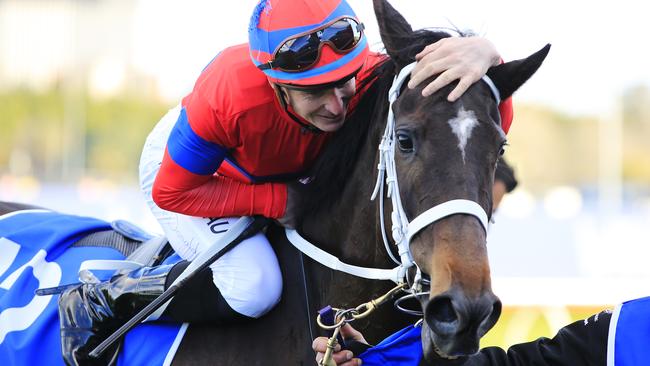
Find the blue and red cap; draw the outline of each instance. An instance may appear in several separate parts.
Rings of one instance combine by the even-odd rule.
[[[251,18],[249,29],[249,47],[251,59],[256,66],[267,63],[273,59],[273,53],[284,42],[294,36],[320,28],[339,18],[346,17],[358,20],[355,13],[345,0],[261,0],[256,7]],[[307,70],[299,72],[287,72],[277,69],[268,69],[263,71],[271,82],[283,84],[301,86],[310,86],[333,83],[351,76],[363,66],[369,53],[367,40],[363,34],[362,38],[351,52],[343,54],[337,53],[327,43],[322,46],[320,57],[317,63]]]

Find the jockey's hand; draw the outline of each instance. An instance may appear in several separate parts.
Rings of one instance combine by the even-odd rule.
[[[302,183],[297,182],[293,183],[287,183],[287,201],[284,216],[276,220],[279,224],[286,228],[292,229],[296,229],[298,222],[298,209],[300,194],[299,185]]]
[[[352,352],[348,350],[341,350],[341,346],[337,344],[333,355],[333,359],[338,366],[357,366],[362,364],[361,359],[355,358]],[[367,343],[365,339],[361,333],[348,324],[344,324],[341,329],[341,334],[345,340],[354,340],[363,343]],[[316,361],[318,365],[323,358],[327,348],[328,338],[324,337],[318,337],[313,342],[312,347],[316,354]]]
[[[500,56],[492,42],[482,37],[473,36],[469,37],[454,37],[444,38],[426,47],[416,56],[417,64],[412,72],[408,87],[413,88],[430,77],[440,74],[437,78],[423,89],[422,95],[426,97],[454,81],[459,80],[458,84],[448,96],[448,101],[453,102],[459,98],[471,85],[483,77],[491,66],[497,66],[501,61]]]

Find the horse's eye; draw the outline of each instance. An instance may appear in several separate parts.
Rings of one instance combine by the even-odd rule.
[[[402,132],[398,132],[396,136],[397,138],[399,150],[403,152],[410,153],[414,151],[414,147],[412,138],[407,134]]]
[[[509,143],[505,142],[501,145],[499,152],[499,156],[503,156],[505,152],[505,148],[508,144]]]

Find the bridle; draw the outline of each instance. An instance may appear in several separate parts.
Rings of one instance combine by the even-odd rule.
[[[383,195],[385,182],[387,189],[387,195],[391,200],[393,210],[391,214],[392,225],[391,230],[392,237],[398,250],[399,260],[392,254],[386,232],[384,222],[384,210],[383,199],[379,199],[382,237],[386,250],[391,258],[398,266],[392,269],[381,269],[356,266],[344,263],[334,256],[326,252],[307,241],[294,230],[286,229],[286,235],[289,241],[299,250],[314,260],[332,269],[368,279],[391,280],[397,283],[405,283],[408,269],[415,265],[409,247],[410,241],[414,235],[429,225],[451,215],[464,214],[476,217],[480,221],[487,234],[488,226],[488,216],[484,209],[476,202],[464,199],[455,199],[447,201],[430,208],[413,219],[409,220],[403,208],[400,195],[395,160],[395,119],[392,108],[399,95],[405,81],[409,76],[416,64],[412,63],[404,67],[395,78],[388,94],[389,106],[386,127],[379,146],[379,159],[377,179],[371,200]],[[498,105],[500,101],[500,94],[493,82],[486,75],[481,79],[489,86]],[[419,285],[418,280],[422,278],[421,270],[417,268],[413,290]]]
[[[391,199],[393,209],[391,216],[392,225],[391,229],[392,237],[398,249],[399,260],[395,257],[390,249],[385,227],[383,198],[379,200],[380,208],[380,221],[383,241],[386,249],[392,260],[404,270],[415,265],[409,248],[410,242],[414,235],[429,225],[446,217],[457,214],[465,214],[474,216],[478,219],[487,233],[488,227],[488,216],[484,209],[476,202],[464,199],[455,199],[444,202],[429,209],[419,215],[411,221],[409,221],[403,207],[400,195],[395,160],[395,144],[396,140],[393,104],[399,96],[404,83],[417,63],[411,63],[403,68],[396,77],[389,91],[388,99],[389,104],[387,121],[385,131],[379,146],[379,155],[378,174],[376,184],[371,199],[374,200],[378,194],[383,197],[384,181],[387,187],[387,197]],[[482,79],[489,86],[498,105],[500,101],[500,93],[490,78],[484,75]],[[416,280],[421,277],[420,269],[417,268]]]

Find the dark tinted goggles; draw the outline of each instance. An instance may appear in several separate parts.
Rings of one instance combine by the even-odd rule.
[[[348,53],[358,44],[362,37],[364,26],[352,18],[345,17],[334,21],[323,27],[298,36],[293,37],[283,42],[276,52],[275,52],[271,61],[258,66],[259,70],[275,69],[279,69],[286,72],[297,72],[304,71],[314,66],[320,58],[322,46],[327,43],[335,52],[342,54]]]

